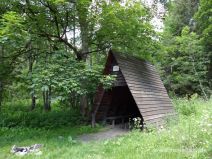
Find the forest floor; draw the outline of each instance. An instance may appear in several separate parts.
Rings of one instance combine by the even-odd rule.
[[[53,128],[49,129],[43,128],[16,127],[10,128],[4,127],[0,127],[0,159],[14,159],[18,158],[29,159],[142,159],[179,159],[184,158],[191,159],[208,159],[212,158],[212,100],[206,101],[199,99],[189,101],[184,99],[174,100],[173,101],[179,116],[178,121],[170,121],[165,128],[161,130],[157,130],[153,128],[148,132],[142,132],[135,130],[120,136],[108,139],[106,134],[103,132],[110,132],[110,130],[106,130],[100,126],[94,129],[89,126],[68,126],[57,128]],[[41,151],[42,153],[37,154],[32,153],[22,157],[14,155],[10,151],[13,145],[22,146],[29,146],[34,144],[42,144]],[[79,136],[86,136],[86,138],[93,138],[89,142],[85,142],[77,140]],[[106,138],[103,140],[98,140],[93,136],[97,136],[101,134],[99,138]]]

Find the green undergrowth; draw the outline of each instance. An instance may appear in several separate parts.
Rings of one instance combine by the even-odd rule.
[[[30,101],[28,100],[17,100],[14,102],[8,102],[4,103],[2,113],[1,111],[0,118],[0,127],[15,128],[21,128],[19,127],[26,128],[38,128],[53,129],[66,126],[71,126],[78,125],[82,124],[83,120],[78,109],[73,109],[60,107],[60,105],[52,105],[52,110],[48,112],[44,111],[42,106],[38,103],[35,110],[31,111],[30,108]]]
[[[95,132],[100,130],[100,127],[93,129],[89,126],[65,127],[54,129],[22,128],[0,128],[0,158],[6,158],[11,159],[18,158],[9,152],[13,144],[23,146],[38,143],[43,144],[42,155],[38,156],[31,154],[20,158],[24,158],[61,159],[82,159],[139,159],[180,159],[185,158],[187,159],[192,158],[199,159],[212,158],[212,100],[206,101],[199,99],[193,99],[189,101],[185,99],[174,99],[173,103],[178,114],[178,121],[169,122],[169,125],[160,130],[152,129],[151,130],[142,132],[135,130],[124,136],[109,140],[101,141],[94,141],[87,143],[83,143],[76,140],[76,136],[80,134]]]

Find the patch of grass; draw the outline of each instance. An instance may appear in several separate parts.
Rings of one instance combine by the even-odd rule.
[[[0,158],[5,158],[12,159],[17,157],[9,153],[9,151],[14,144],[22,146],[38,143],[45,145],[42,149],[43,154],[41,156],[29,155],[22,157],[27,158],[58,159],[56,158],[65,159],[71,158],[74,159],[122,159],[126,158],[127,159],[173,159],[190,158],[203,159],[212,157],[212,100],[206,101],[199,99],[194,99],[190,101],[183,99],[175,99],[173,102],[179,115],[179,118],[177,122],[161,130],[154,130],[150,132],[145,132],[133,131],[126,135],[115,139],[97,142],[83,143],[77,142],[73,142],[76,136],[83,133],[89,133],[93,131],[97,131],[100,129],[93,129],[88,126],[70,127],[47,130],[48,129],[18,128],[0,128]],[[193,113],[185,113],[188,105],[195,108],[195,112],[191,111]]]
[[[63,128],[52,129],[46,130],[48,129],[27,128],[0,128],[0,158],[14,158],[18,157],[11,154],[10,155],[10,150],[12,146],[12,145],[23,146],[28,146],[36,143],[40,143],[44,145],[44,147],[42,148],[44,155],[41,156],[41,158],[48,158],[48,156],[54,156],[58,159],[60,155],[59,153],[55,156],[58,150],[60,151],[66,148],[76,146],[79,144],[74,140],[76,136],[87,133],[93,133],[98,131],[102,128],[100,126],[93,128],[92,129],[90,125],[87,126],[63,127]],[[25,157],[28,158],[33,158],[36,156],[29,155]]]

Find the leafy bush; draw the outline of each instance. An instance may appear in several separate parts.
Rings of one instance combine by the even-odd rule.
[[[179,99],[173,99],[173,103],[178,113],[182,115],[189,116],[193,114],[193,115],[197,113],[199,108],[200,108],[202,104],[206,102],[202,99],[196,97],[198,96],[194,94],[190,99],[185,98]]]
[[[190,116],[188,115],[195,114],[196,112],[196,105],[192,102],[194,101],[190,101],[185,99],[180,102],[177,102],[177,100],[175,104],[178,106],[176,108],[177,112],[183,115]]]

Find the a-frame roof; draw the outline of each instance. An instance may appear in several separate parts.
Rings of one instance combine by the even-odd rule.
[[[165,88],[161,80],[159,75],[156,70],[155,67],[148,62],[144,60],[131,56],[123,54],[116,52],[110,51],[110,55],[111,53],[115,58],[125,79],[127,85],[133,97],[142,116],[145,123],[154,123],[159,122],[168,116],[168,114],[173,114],[174,110],[169,97]]]

